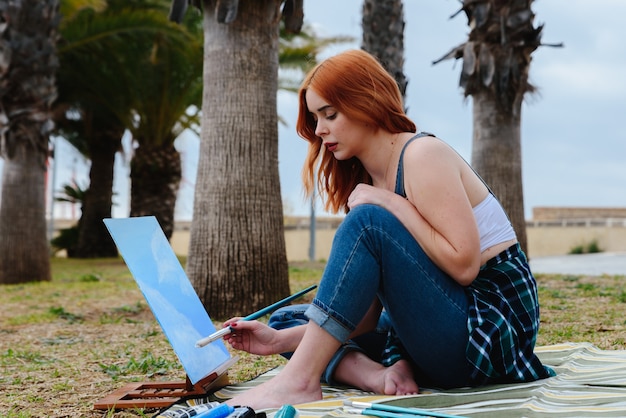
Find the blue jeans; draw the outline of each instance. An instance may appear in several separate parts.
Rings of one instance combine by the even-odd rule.
[[[334,373],[337,367],[345,355],[352,351],[362,352],[375,361],[380,361],[384,349],[387,336],[390,329],[390,324],[386,312],[382,312],[375,330],[345,342],[341,346],[331,359],[320,381],[333,385],[337,385],[341,383],[334,380]],[[304,325],[310,321],[305,314],[310,305],[308,304],[297,304],[283,307],[275,311],[270,317],[268,325],[275,329],[284,329]],[[293,353],[280,353],[283,357],[290,359]]]
[[[343,344],[361,320],[376,297],[380,300],[388,316],[390,323],[408,355],[418,384],[445,388],[467,386],[470,369],[466,356],[466,348],[469,340],[468,327],[468,300],[465,293],[465,289],[434,264],[399,220],[385,209],[374,205],[360,205],[349,212],[336,232],[331,252],[316,297],[306,312],[306,316]]]

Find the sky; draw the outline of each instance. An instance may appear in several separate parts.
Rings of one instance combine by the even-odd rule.
[[[626,0],[537,0],[532,3],[536,24],[544,24],[542,41],[549,44],[564,43],[564,48],[541,47],[533,53],[529,81],[538,88],[538,92],[526,96],[522,109],[522,170],[526,219],[532,219],[532,207],[558,206],[589,207],[626,207],[626,42]],[[406,97],[407,112],[421,130],[432,132],[452,146],[470,162],[472,135],[472,98],[465,99],[458,85],[461,63],[451,59],[432,66],[432,62],[466,40],[469,30],[464,13],[449,19],[460,8],[459,0],[404,0],[405,34],[405,74],[409,81]],[[294,93],[278,92],[278,113],[288,124],[279,126],[279,169],[285,214],[306,216],[310,214],[310,204],[303,197],[300,174],[306,151],[306,142],[295,134],[297,99]],[[360,48],[362,0],[305,0],[305,23],[312,25],[318,36],[352,36],[355,42],[331,46],[319,58],[325,58],[343,50]],[[183,161],[183,176],[175,217],[180,220],[191,220],[193,209],[193,194],[198,155],[199,140],[194,134],[185,134],[175,142]],[[88,163],[63,140],[55,139],[58,168],[52,170],[53,190],[60,190],[62,185],[74,181],[83,187],[88,186]],[[127,153],[117,157],[115,174],[113,217],[128,217],[130,138],[125,139]],[[77,208],[66,204],[54,203],[55,218],[78,217]],[[317,215],[326,215],[318,204]]]

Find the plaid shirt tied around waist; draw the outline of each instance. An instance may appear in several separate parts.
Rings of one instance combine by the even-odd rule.
[[[475,386],[491,383],[524,382],[545,378],[555,375],[552,370],[543,366],[534,353],[534,348],[539,325],[539,307],[536,282],[530,271],[526,257],[518,243],[489,260],[481,269],[478,276],[466,290],[469,300],[469,317],[468,321],[469,339],[466,356],[473,367],[470,377],[470,385]]]

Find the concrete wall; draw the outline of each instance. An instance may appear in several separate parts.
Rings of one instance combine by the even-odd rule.
[[[308,229],[294,228],[288,228],[285,232],[285,242],[288,261],[300,261],[309,260],[310,234]],[[317,229],[315,239],[316,243],[315,260],[327,260],[329,255],[332,241],[337,227],[332,228],[323,228]],[[180,228],[176,227],[170,242],[176,254],[183,255],[188,255],[190,234],[189,228]]]
[[[626,252],[626,208],[614,207],[534,207],[533,212],[533,219],[527,222],[528,253],[530,257],[536,257],[568,254],[575,246],[586,246],[593,242],[597,243],[600,249],[607,252]]]
[[[626,208],[614,207],[535,207],[531,210],[533,215],[532,220],[533,222],[539,221],[572,220],[611,219],[609,218],[626,220]]]
[[[308,230],[301,229],[285,230],[285,240],[287,256],[288,261],[305,261],[309,259],[309,246],[310,236]],[[336,229],[325,229],[316,231],[316,242],[315,261],[324,261],[328,259],[332,242]],[[181,255],[188,255],[189,243],[190,234],[188,230],[176,230],[173,234],[170,242],[176,254]]]
[[[603,225],[535,225],[527,225],[528,253],[529,257],[536,257],[560,255],[568,254],[576,246],[586,246],[595,241],[603,252],[626,252],[626,224],[618,225],[606,223]]]

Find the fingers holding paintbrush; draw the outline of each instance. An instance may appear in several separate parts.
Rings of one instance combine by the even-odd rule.
[[[230,326],[231,332],[224,336],[224,340],[228,343],[235,349],[245,351],[252,354],[263,355],[280,354],[280,340],[278,331],[259,321],[245,321],[229,320],[223,326]]]
[[[196,347],[202,347],[227,335],[232,331],[232,325],[236,322],[252,321],[260,318],[287,304],[309,292],[317,287],[317,285],[313,285],[271,305],[238,320],[232,323],[231,326],[226,327],[214,333],[207,337],[201,339],[196,342]]]

